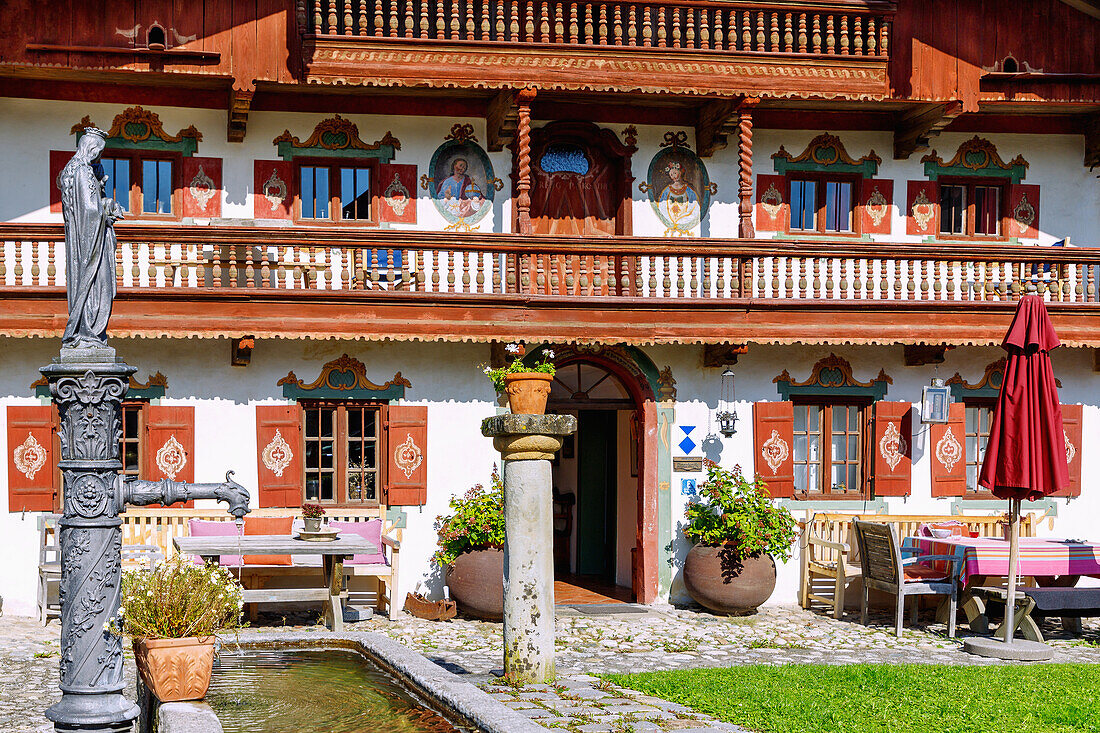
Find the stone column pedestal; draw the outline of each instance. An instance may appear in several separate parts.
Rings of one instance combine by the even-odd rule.
[[[502,454],[503,464],[505,531],[504,605],[504,672],[509,679],[524,682],[546,682],[554,677],[554,595],[552,481],[550,461],[565,437],[576,431],[576,417],[565,415],[525,415],[505,414],[485,419],[482,424],[482,435],[494,438],[494,447]]]

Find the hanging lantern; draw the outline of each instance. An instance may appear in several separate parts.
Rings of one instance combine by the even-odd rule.
[[[721,391],[716,416],[719,426],[719,432],[726,437],[730,437],[736,433],[736,423],[738,418],[735,404],[736,400],[735,396],[734,373],[731,368],[727,366],[721,376]]]
[[[944,379],[934,378],[931,386],[924,386],[922,394],[922,410],[921,419],[924,424],[935,423],[943,424],[949,421],[949,409],[952,399],[950,387],[945,386]]]

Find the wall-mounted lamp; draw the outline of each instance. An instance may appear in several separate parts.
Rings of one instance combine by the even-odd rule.
[[[949,419],[949,408],[952,398],[950,387],[945,386],[944,379],[934,378],[931,386],[924,386],[922,393],[922,404],[921,419],[922,423],[947,423]]]
[[[728,365],[721,374],[721,388],[718,409],[716,416],[719,426],[719,432],[726,437],[730,437],[736,433],[736,425],[737,419],[734,377],[734,373]]]

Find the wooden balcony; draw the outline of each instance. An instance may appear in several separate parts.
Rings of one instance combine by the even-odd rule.
[[[887,67],[894,2],[729,2],[713,0],[675,0],[660,2],[533,0],[372,0],[360,3],[335,0],[300,1],[297,9],[307,83],[505,90],[530,84],[547,90],[702,95],[882,99],[888,95]]]
[[[117,335],[236,336],[476,341],[520,340],[652,343],[751,342],[995,344],[1001,341],[1019,295],[1031,286],[1047,300],[1060,336],[1067,345],[1100,346],[1100,250],[993,245],[941,246],[924,244],[726,239],[685,240],[627,237],[604,240],[412,231],[354,231],[311,228],[180,227],[119,224],[116,269],[119,291],[111,331]],[[0,224],[0,334],[59,336],[65,324],[65,255],[62,226]]]

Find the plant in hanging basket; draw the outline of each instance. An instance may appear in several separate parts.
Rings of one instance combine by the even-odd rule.
[[[524,361],[524,346],[512,343],[505,347],[506,352],[513,355],[513,361],[505,366],[496,368],[484,365],[483,370],[498,391],[507,394],[511,411],[516,414],[543,414],[550,391],[550,385],[556,370],[553,361],[555,355],[552,349],[543,349],[538,360],[528,363]]]
[[[138,669],[144,683],[161,702],[195,700],[205,697],[212,669],[215,632],[240,628],[243,604],[241,586],[228,570],[213,564],[202,566],[193,564],[188,557],[177,555],[173,560],[159,562],[154,570],[130,570],[123,574],[120,587],[120,607],[114,619],[105,626],[108,631],[132,639]]]
[[[689,505],[686,511],[688,523],[683,530],[685,536],[696,544],[689,553],[684,566],[685,587],[694,600],[707,608],[724,613],[742,613],[754,609],[769,598],[775,586],[775,557],[785,562],[791,558],[797,525],[789,510],[774,504],[762,479],[747,480],[738,466],[732,471],[711,465],[706,482],[699,489],[700,500]]]

